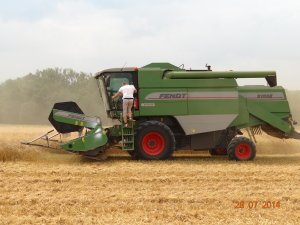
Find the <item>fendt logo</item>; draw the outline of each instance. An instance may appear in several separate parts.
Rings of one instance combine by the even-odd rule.
[[[183,99],[187,97],[187,94],[185,93],[176,93],[172,94],[164,93],[165,94],[160,94],[159,97],[159,99]]]
[[[155,92],[148,94],[145,98],[145,100],[177,100],[181,101],[182,100],[202,100],[223,99],[237,99],[238,97],[238,92],[234,91],[220,91],[216,92],[208,91],[203,92],[197,91],[192,91],[188,92],[182,91],[183,92],[175,91],[173,92]]]
[[[187,99],[188,97],[188,96],[187,92],[158,92],[154,92],[149,94],[144,98],[147,100],[178,100]]]

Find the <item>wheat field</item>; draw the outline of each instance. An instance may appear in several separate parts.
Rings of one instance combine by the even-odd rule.
[[[225,157],[212,157],[206,152],[199,152],[175,153],[172,159],[165,161],[132,161],[126,153],[114,151],[108,151],[106,161],[94,161],[83,159],[79,156],[66,153],[60,150],[46,149],[20,145],[20,141],[29,140],[47,131],[50,127],[42,126],[16,126],[0,125],[0,224],[134,224],[299,224],[300,218],[300,141],[292,140],[280,140],[263,135],[258,138],[258,151],[256,159],[251,162],[240,162],[230,161]]]

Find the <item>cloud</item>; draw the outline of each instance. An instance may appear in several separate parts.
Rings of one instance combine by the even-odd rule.
[[[199,68],[208,63],[212,64],[214,69],[223,70],[279,70],[279,80],[284,85],[294,89],[299,88],[295,81],[299,82],[296,69],[300,58],[299,30],[300,20],[298,13],[300,9],[300,2],[289,0],[284,2],[278,1],[242,1],[230,0],[225,2],[220,0],[202,1],[191,0],[183,1],[98,1],[70,1],[42,1],[49,5],[49,12],[39,5],[26,11],[33,13],[42,9],[39,15],[26,20],[26,12],[19,18],[8,12],[5,17],[0,17],[0,28],[1,32],[0,41],[0,82],[10,78],[14,78],[36,70],[48,67],[69,67],[79,71],[92,72],[110,67],[123,66],[125,62],[129,66],[141,66],[154,61],[167,61],[179,65],[183,63],[188,67]],[[43,4],[39,0],[30,0],[36,4]]]

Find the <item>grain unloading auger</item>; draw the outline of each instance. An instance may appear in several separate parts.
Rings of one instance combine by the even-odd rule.
[[[81,110],[74,109],[70,106],[66,107],[66,103],[56,103],[49,119],[59,133],[81,131],[84,126],[87,131],[85,135],[62,144],[62,148],[68,151],[75,152],[90,156],[94,156],[115,144],[120,144],[122,149],[130,154],[133,158],[146,159],[168,159],[175,150],[208,150],[213,155],[228,155],[229,159],[236,160],[253,160],[256,154],[255,142],[255,135],[260,134],[262,130],[268,134],[280,138],[293,138],[300,139],[300,135],[294,129],[294,125],[285,91],[282,87],[277,86],[276,73],[272,71],[237,72],[233,71],[217,72],[211,71],[209,66],[207,70],[186,70],[167,63],[153,63],[141,68],[120,68],[104,70],[96,74],[96,78],[104,107],[111,125],[104,131],[99,120],[95,117],[86,117]],[[133,84],[138,91],[135,97],[133,114],[135,122],[128,127],[123,126],[121,114],[122,110],[121,101],[113,102],[110,97],[115,94],[124,81]],[[236,80],[240,78],[265,78],[268,85],[238,86]],[[246,130],[250,138],[242,136],[242,129]],[[72,102],[74,108],[80,108]]]

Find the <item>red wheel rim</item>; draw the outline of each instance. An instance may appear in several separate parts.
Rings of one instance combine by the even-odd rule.
[[[251,152],[251,147],[247,144],[240,144],[236,146],[235,150],[236,156],[238,159],[245,160],[249,158],[250,158]]]
[[[160,133],[156,132],[150,132],[143,137],[142,142],[142,146],[143,150],[146,154],[154,156],[159,154],[162,153],[165,147],[165,140],[163,136]]]

